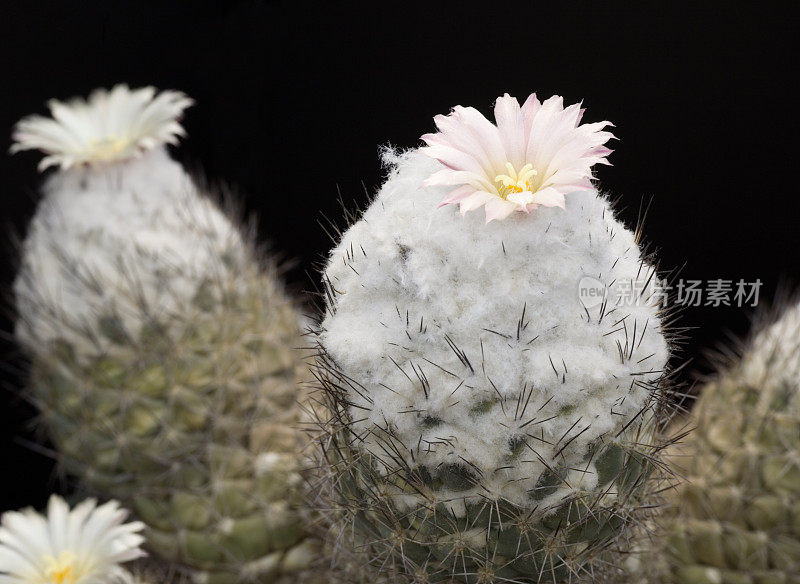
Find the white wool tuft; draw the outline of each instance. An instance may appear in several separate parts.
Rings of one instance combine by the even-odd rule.
[[[479,484],[466,491],[441,494],[444,498],[501,497],[524,507],[554,505],[572,490],[593,488],[597,482],[592,463],[584,460],[593,444],[616,441],[621,430],[646,407],[652,393],[650,385],[662,376],[669,353],[655,301],[642,299],[635,305],[608,306],[600,323],[600,305],[585,310],[578,295],[578,282],[587,275],[609,284],[625,280],[637,281],[647,299],[652,292],[652,267],[644,263],[633,234],[615,219],[607,200],[595,192],[569,194],[565,210],[545,207],[486,225],[478,212],[462,217],[454,206],[438,208],[448,187],[422,187],[422,181],[443,166],[416,151],[400,155],[389,153],[384,157],[393,170],[374,201],[332,252],[324,276],[333,296],[321,326],[320,342],[345,378],[354,379],[350,393],[353,434],[364,438],[363,447],[385,462],[387,477],[397,465],[389,459],[379,429],[387,430],[408,467],[424,466],[432,471],[444,464],[457,464],[480,476]],[[547,467],[564,470],[567,482],[545,500],[533,502],[528,494]],[[510,445],[522,436],[527,445],[519,456],[511,456]],[[398,493],[397,502],[400,507],[420,497]],[[488,401],[494,402],[487,414],[475,411]]]
[[[118,317],[126,330],[136,335],[140,329],[145,315],[158,318],[184,309],[194,298],[203,279],[218,279],[226,268],[220,258],[238,259],[247,252],[238,231],[213,202],[199,192],[196,186],[180,165],[171,159],[164,148],[157,148],[138,158],[111,165],[77,167],[54,173],[43,186],[44,198],[38,208],[23,246],[21,268],[13,287],[19,316],[16,333],[22,344],[41,350],[41,344],[60,339],[69,341],[74,347],[93,351],[86,339],[99,338],[99,326],[103,317]]]

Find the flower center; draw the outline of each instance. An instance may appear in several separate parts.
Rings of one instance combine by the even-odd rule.
[[[495,177],[495,183],[498,183],[497,189],[499,196],[505,200],[512,194],[527,192],[533,193],[534,189],[532,185],[532,178],[538,174],[530,163],[526,164],[517,172],[511,162],[506,162],[505,166],[509,174],[500,174]]]
[[[46,573],[47,577],[52,584],[74,584],[76,577],[74,566],[77,557],[72,553],[68,551],[63,551],[57,559],[49,556],[45,558],[47,564]]]
[[[118,138],[116,135],[112,134],[106,137],[98,139],[90,139],[90,145],[94,155],[99,159],[104,160],[113,159],[128,146],[129,141],[124,138]]]

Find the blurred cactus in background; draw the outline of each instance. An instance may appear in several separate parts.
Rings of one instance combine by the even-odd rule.
[[[662,519],[665,540],[651,560],[661,572],[652,578],[673,584],[800,584],[800,303],[786,308],[778,319],[758,332],[746,346],[741,357],[703,387],[692,414],[696,428],[689,437],[682,456],[675,459],[686,468],[683,479],[672,499],[674,503]]]
[[[179,92],[119,87],[95,91],[88,100],[49,103],[54,119],[32,116],[16,125],[14,150],[37,148],[49,154],[42,166],[57,166],[42,185],[43,197],[23,245],[20,270],[14,288],[18,317],[15,334],[31,359],[30,395],[66,469],[91,491],[123,500],[145,523],[148,548],[199,584],[291,581],[308,568],[316,550],[306,535],[300,507],[301,437],[297,430],[298,315],[279,283],[274,262],[257,251],[251,233],[245,233],[211,200],[220,196],[193,179],[167,153],[162,143],[174,143],[183,132],[177,118],[192,101]]]

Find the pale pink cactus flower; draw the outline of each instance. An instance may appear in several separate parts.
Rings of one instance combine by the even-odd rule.
[[[427,145],[420,150],[445,166],[424,181],[424,186],[455,186],[439,206],[459,203],[461,215],[485,205],[486,224],[495,219],[504,219],[516,211],[528,213],[540,206],[565,208],[565,194],[593,189],[591,168],[595,164],[610,164],[606,158],[612,151],[603,145],[614,136],[603,128],[612,124],[606,121],[580,125],[584,111],[579,103],[563,108],[563,98],[555,95],[541,103],[533,93],[520,107],[517,99],[506,94],[496,100],[494,109],[496,126],[473,107],[455,106],[449,115],[437,115],[434,119],[439,132],[422,135],[422,139]]]

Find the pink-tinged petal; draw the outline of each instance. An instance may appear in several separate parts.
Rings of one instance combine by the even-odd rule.
[[[580,127],[584,128],[588,128],[592,131],[597,131],[608,126],[613,127],[617,127],[613,123],[607,120],[602,121],[589,124],[584,124]]]
[[[494,199],[503,200],[495,195],[484,191],[478,191],[460,201],[460,211],[462,216],[466,214],[466,212],[476,209]]]
[[[556,173],[547,178],[542,187],[553,187],[564,193],[571,192],[577,190],[593,190],[591,173],[588,164],[583,163],[573,168],[559,169]]]
[[[563,116],[564,118],[564,123],[570,125],[574,128],[578,126],[578,123],[583,111],[580,107],[581,103],[577,104],[574,104],[565,108]]]
[[[462,122],[467,131],[471,133],[481,147],[486,159],[493,169],[502,169],[506,161],[505,156],[505,152],[500,137],[498,128],[474,108],[470,107],[454,106],[452,115],[457,119]]]
[[[495,172],[495,168],[493,164],[489,159],[483,146],[476,137],[453,112],[447,116],[441,115],[435,116],[434,121],[439,131],[438,135],[438,144],[449,146],[461,151],[475,159],[481,166],[485,174],[489,175]]]
[[[586,153],[590,155],[602,156],[606,156],[613,152],[613,150],[603,146],[599,146],[594,148]]]
[[[527,147],[534,118],[541,107],[541,104],[537,98],[536,94],[532,93],[523,104],[521,108],[524,120],[525,128],[526,147]]]
[[[585,173],[591,165],[591,162],[587,160],[586,149],[586,144],[580,140],[571,140],[550,154],[543,176],[551,176],[556,173],[561,169],[566,169],[576,167],[582,168],[582,172]]]
[[[476,189],[483,190],[491,187],[485,176],[486,175],[473,173],[466,171],[456,171],[446,168],[436,172],[422,182],[422,187],[435,186],[457,186],[467,184],[475,187]]]
[[[538,170],[544,169],[540,176],[547,177],[561,169],[568,168],[583,168],[583,174],[588,174],[592,165],[604,159],[589,153],[594,148],[602,144],[613,136],[609,132],[595,131],[606,123],[605,122],[591,125],[585,125],[575,128],[568,124],[563,123],[557,114],[551,119],[558,122],[547,129],[547,137],[539,140],[539,148],[535,154],[536,158],[534,165]],[[595,130],[590,132],[589,126],[594,126]],[[532,138],[533,143],[537,138]]]
[[[547,187],[534,193],[532,202],[536,204],[548,207],[559,207],[565,210],[565,198],[563,193],[552,187]]]
[[[542,156],[546,155],[554,141],[565,133],[565,129],[559,127],[563,110],[563,99],[559,96],[553,96],[542,103],[533,121],[526,151],[526,161],[532,164],[538,170],[542,165]]]
[[[465,183],[466,175],[470,174],[463,171],[454,171],[448,168],[444,168],[435,172],[421,182],[421,187],[454,186],[460,185]]]
[[[505,218],[517,209],[517,205],[504,200],[498,197],[493,197],[492,200],[488,201],[485,206],[485,210],[486,224],[496,219],[501,220]]]
[[[525,163],[524,159],[527,140],[525,129],[525,120],[517,99],[510,96],[506,93],[503,97],[497,99],[494,110],[498,130],[506,155],[506,160],[512,163],[515,168],[520,169]]]
[[[480,164],[471,156],[464,152],[448,146],[437,144],[436,141],[431,141],[429,146],[420,148],[421,152],[437,160],[449,168],[455,170],[462,170],[478,174],[484,174],[484,170]]]
[[[431,175],[422,181],[422,186],[426,187],[433,186],[455,186],[467,183],[470,180],[472,180],[472,173],[465,171],[456,171],[445,167]]]
[[[449,141],[445,139],[443,135],[439,133],[426,133],[421,136],[421,139],[429,146],[439,145],[440,146],[448,146],[456,148],[456,146],[452,145]]]
[[[476,192],[476,191],[473,187],[468,185],[463,186],[458,188],[449,193],[447,197],[440,202],[439,208],[446,205],[455,203],[460,201]]]
[[[607,161],[607,156],[614,152],[613,150],[606,147],[600,146],[589,151],[586,155],[588,157],[595,157],[594,163],[608,165],[613,165],[608,159]]]

